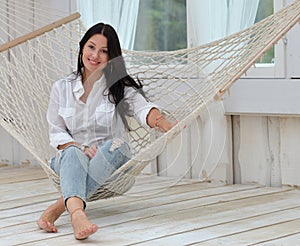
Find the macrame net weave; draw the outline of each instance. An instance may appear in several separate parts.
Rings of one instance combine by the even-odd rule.
[[[135,178],[155,157],[161,153],[167,142],[171,140],[196,118],[209,102],[216,99],[220,99],[233,83],[238,79],[271,47],[295,24],[300,20],[300,1],[298,0],[289,6],[249,28],[220,40],[192,48],[165,52],[144,52],[124,50],[124,57],[129,74],[140,79],[144,85],[144,91],[149,99],[161,106],[166,117],[172,122],[177,123],[168,133],[162,133],[155,130],[143,128],[133,120],[129,119],[132,130],[128,133],[135,149],[133,158],[115,172],[97,192],[92,197],[88,198],[89,201],[121,195],[133,185]],[[12,1],[0,0],[0,22],[1,36],[0,57],[1,61],[0,78],[0,124],[5,129],[15,138],[37,159],[56,187],[60,190],[59,177],[48,167],[48,160],[53,156],[54,150],[49,146],[48,127],[45,117],[51,88],[54,81],[70,74],[76,67],[78,43],[85,30],[77,13],[69,16],[65,13],[57,11],[50,11],[52,6],[39,5],[34,1]]]

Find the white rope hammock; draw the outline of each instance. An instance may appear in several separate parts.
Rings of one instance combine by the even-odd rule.
[[[105,185],[92,196],[89,201],[116,196],[124,193],[133,185],[135,178],[155,157],[161,153],[167,142],[175,137],[185,126],[189,124],[198,116],[205,105],[215,99],[220,99],[233,82],[238,79],[300,19],[300,1],[296,0],[293,4],[247,29],[220,40],[193,48],[164,52],[143,52],[124,50],[124,56],[129,74],[142,80],[147,97],[152,101],[162,106],[169,120],[178,124],[168,132],[163,134],[141,127],[131,119],[131,125],[133,129],[130,133],[130,138],[134,147],[134,157],[115,172]],[[51,86],[55,80],[66,76],[72,72],[76,66],[78,43],[85,29],[76,13],[70,16],[60,19],[67,14],[56,11],[57,16],[53,16],[53,12],[48,12],[45,6],[38,5],[33,1],[19,2],[15,4],[5,0],[0,0],[0,35],[1,40],[0,53],[1,64],[0,75],[0,125],[5,129],[15,138],[40,162],[42,167],[59,190],[59,177],[48,167],[48,160],[54,153],[49,144],[48,129],[46,118],[46,113]]]

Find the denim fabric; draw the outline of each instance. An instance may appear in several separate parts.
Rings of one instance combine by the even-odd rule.
[[[108,179],[113,172],[125,163],[131,158],[131,153],[127,143],[119,139],[115,139],[102,143],[104,144],[99,145],[95,156],[91,159],[87,156],[76,146],[71,145],[56,155],[51,161],[50,166],[60,177],[60,181],[61,191],[65,202],[70,197],[76,196],[82,199],[85,204],[88,197],[100,187],[102,186],[104,182]]]

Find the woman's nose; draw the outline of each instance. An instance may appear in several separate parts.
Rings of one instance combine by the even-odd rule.
[[[95,57],[99,56],[98,55],[98,52],[96,50],[92,52],[92,56]]]
[[[98,52],[94,51],[93,50],[92,57],[94,59],[99,59],[99,57],[100,57]]]

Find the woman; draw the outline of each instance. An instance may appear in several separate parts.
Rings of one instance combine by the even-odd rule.
[[[50,144],[58,150],[56,156],[51,159],[50,166],[60,176],[62,197],[44,211],[37,223],[40,228],[48,232],[58,232],[54,223],[66,209],[70,213],[75,239],[84,239],[97,231],[98,226],[89,221],[85,213],[86,201],[105,181],[114,171],[129,160],[131,156],[130,147],[126,138],[126,131],[128,127],[126,116],[132,116],[144,126],[158,128],[163,131],[167,131],[173,126],[161,115],[157,106],[144,98],[142,91],[142,85],[127,74],[118,37],[115,31],[109,24],[98,23],[88,30],[80,42],[77,71],[66,78],[56,81],[52,88],[47,115],[49,127]]]

